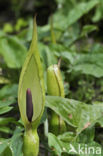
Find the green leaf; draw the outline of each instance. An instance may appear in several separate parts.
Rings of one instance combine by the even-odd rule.
[[[7,145],[7,147],[3,152],[1,155],[2,156],[12,156],[12,154],[10,149]]]
[[[96,54],[84,54],[80,55],[82,56],[78,55],[78,59],[77,59],[75,64],[73,68],[73,70],[82,72],[84,74],[92,75],[98,78],[102,77],[103,76],[103,72],[102,67],[103,69],[103,63],[102,58],[103,60],[103,54],[99,54],[100,53]]]
[[[13,135],[9,144],[9,148],[11,149],[12,155],[13,156],[22,156],[22,145],[23,143],[21,135],[22,135],[21,130],[20,128],[17,128],[14,133],[14,135]]]
[[[58,135],[58,139],[59,139],[64,142],[70,142],[74,139],[75,135],[73,132],[66,132],[61,135]]]
[[[70,67],[71,72],[73,71],[84,74],[91,75],[98,78],[103,77],[103,60],[102,62],[103,58],[103,54],[99,53],[95,53],[83,54],[78,54],[74,53],[74,54],[67,52],[63,52],[62,54],[62,58],[67,61],[68,65],[68,67]],[[72,63],[72,66],[70,66],[70,63]]]
[[[1,115],[10,111],[14,108],[12,107],[6,106],[8,107],[4,107],[0,108],[0,115]]]
[[[5,101],[1,100],[0,101],[0,108],[8,106],[16,102],[16,100],[14,99],[10,99],[12,100],[3,100]]]
[[[93,22],[99,22],[99,19],[100,21],[103,17],[103,1],[101,0],[99,0],[100,3],[99,4],[96,8],[95,13],[92,19]]]
[[[14,99],[16,96],[17,98],[17,95],[18,85],[16,84],[9,84],[11,85],[6,85],[2,88],[0,90],[0,99],[2,99],[0,100],[9,98]]]
[[[26,56],[27,51],[25,47],[21,41],[16,37],[10,36],[4,36],[0,38],[0,53],[3,57],[7,66],[10,68],[20,68],[22,65]]]
[[[51,48],[47,46],[42,44],[43,43],[39,43],[39,49],[41,58],[43,62],[44,68],[46,71],[47,67],[48,67],[53,64],[57,64],[57,61],[56,56],[55,58],[53,51],[52,53],[52,49],[49,49]]]
[[[0,142],[0,156],[5,156],[3,155],[8,156],[23,156],[22,151],[22,145],[23,143],[21,135],[22,135],[21,130],[20,128],[17,128],[14,132],[13,136],[9,139],[6,139]]]
[[[98,4],[98,0],[93,0],[92,2],[92,0],[88,2],[82,2],[76,5],[74,9],[70,11],[69,15],[67,16],[68,20],[68,26],[69,26],[73,24],[75,22],[85,14],[87,13],[94,7]]]
[[[3,156],[2,154],[6,149],[8,147],[9,139],[5,139],[7,140],[0,141],[0,155]],[[7,156],[7,155],[6,154],[6,156]]]
[[[63,98],[59,97],[51,96],[47,96],[46,99],[46,106],[50,108],[54,111],[68,124],[75,128],[76,128],[76,133],[77,135],[90,126],[94,125],[99,119],[100,118],[103,116],[103,106],[102,104],[94,105],[88,105],[82,102],[70,99]]]
[[[90,143],[85,144],[76,142],[66,142],[59,140],[61,139],[57,137],[51,133],[49,133],[48,136],[48,143],[51,148],[52,148],[54,153],[56,153],[53,155],[60,155],[64,153],[72,154],[75,155],[73,154],[77,155],[84,156],[88,154],[88,156],[94,156],[94,154],[99,156],[101,156],[103,154],[103,150],[101,146],[97,143],[93,141]],[[87,150],[89,147],[93,147],[94,149],[94,153],[93,153],[92,149],[89,153],[88,150],[89,151],[88,149],[87,151],[88,153],[84,152],[86,151],[85,149],[86,146]],[[99,154],[96,154],[96,153],[99,147],[99,150],[100,148]],[[73,152],[71,152],[72,146],[75,151]],[[80,153],[79,150],[80,148],[81,150],[81,147],[83,152]],[[63,139],[63,136],[62,137]]]
[[[12,123],[15,123],[16,122],[15,118],[9,117],[4,117],[6,118],[0,117],[0,126],[5,125]]]
[[[83,29],[80,36],[82,37],[87,36],[88,33],[98,30],[98,27],[94,25],[87,25],[83,26]]]
[[[32,41],[31,44],[30,49],[27,56],[23,66],[21,74],[19,83],[18,98],[18,102],[20,110],[22,120],[23,120],[25,126],[29,123],[26,112],[26,92],[28,88],[30,88],[32,96],[33,110],[33,115],[32,120],[34,125],[37,124],[40,119],[44,109],[44,85],[43,76],[43,72],[40,60],[40,58],[37,45],[37,34],[36,21],[34,21],[34,25]]]
[[[67,16],[63,15],[62,10],[61,12],[57,12],[54,16],[54,27],[58,29],[59,28],[63,30],[63,31],[76,22],[78,21],[76,20],[79,20],[83,15],[87,13],[92,9],[99,3],[98,0],[90,0],[92,1],[77,3],[79,4],[75,5],[75,7],[69,11],[70,12],[65,15]]]
[[[97,65],[93,64],[85,63],[81,65],[79,64],[73,68],[75,70],[73,71],[79,72],[83,73],[81,74],[93,75],[93,76],[98,78],[103,77],[103,71],[101,67]]]
[[[85,143],[85,144],[93,142],[95,138],[95,127],[93,126],[91,126],[87,128],[81,133],[79,135],[77,138],[77,141],[80,143]]]
[[[4,32],[7,33],[12,33],[13,31],[13,26],[9,23],[5,23],[3,29]]]
[[[2,127],[4,126],[0,127],[0,132],[7,133],[8,134],[12,134],[14,132],[8,127]]]
[[[10,83],[9,79],[8,79],[4,77],[0,76],[0,84],[6,84]]]

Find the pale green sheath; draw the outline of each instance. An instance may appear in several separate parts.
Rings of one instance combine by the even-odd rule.
[[[52,65],[48,68],[47,73],[47,87],[48,93],[49,95],[58,96],[64,97],[64,87],[60,71],[58,67],[58,65]]]
[[[52,65],[48,68],[47,73],[47,90],[49,95],[55,96],[59,96],[63,97],[65,96],[64,93],[64,87],[61,75],[60,70],[58,66],[59,65]],[[66,131],[66,127],[65,123],[57,114],[52,111],[51,112],[50,127],[50,131],[56,135],[57,135]]]
[[[36,19],[34,19],[33,33],[32,40],[29,51],[23,66],[22,69],[19,82],[18,97],[18,101],[21,117],[24,124],[25,130],[24,137],[23,150],[24,156],[36,156],[38,155],[39,147],[39,140],[37,132],[37,128],[40,120],[43,113],[45,100],[45,94],[44,87],[43,72],[42,67],[38,50],[37,43],[37,32]]]

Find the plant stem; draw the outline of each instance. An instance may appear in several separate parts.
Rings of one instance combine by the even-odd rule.
[[[26,128],[24,135],[24,141],[23,139],[24,143],[23,146],[23,150],[24,156],[38,156],[39,148],[39,138],[37,133],[37,129],[34,129],[34,131],[31,127],[27,129]]]

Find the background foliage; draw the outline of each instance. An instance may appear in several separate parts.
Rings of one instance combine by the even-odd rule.
[[[45,85],[46,92],[47,92],[46,79],[46,72],[49,65],[61,62],[61,68],[65,91],[65,99],[58,97],[53,97],[47,96],[45,110],[38,130],[40,138],[40,155],[63,155],[67,156],[72,154],[69,153],[69,143],[71,143],[76,147],[78,143],[90,145],[94,147],[102,147],[103,143],[103,42],[102,44],[103,36],[103,0],[52,0],[48,2],[48,0],[24,0],[20,1],[16,0],[1,0],[0,3],[0,156],[22,156],[22,137],[24,129],[20,116],[17,103],[17,96],[18,84],[21,68],[25,59],[31,41],[32,33],[32,23],[34,14],[37,14],[39,50],[44,71]],[[56,136],[48,130],[49,125],[49,121],[51,117],[49,112],[51,109],[57,113],[67,124],[67,131],[60,135]]]

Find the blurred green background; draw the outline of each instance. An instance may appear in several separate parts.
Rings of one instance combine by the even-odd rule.
[[[97,107],[94,107],[98,105],[99,113],[97,114],[101,114],[101,107],[103,104],[103,0],[28,0],[0,0],[0,138],[1,142],[0,147],[0,155],[3,156],[18,156],[22,155],[22,138],[23,126],[21,121],[17,103],[17,92],[18,84],[21,68],[25,59],[32,37],[33,21],[34,16],[37,15],[38,33],[38,46],[43,67],[44,73],[45,84],[45,88],[47,91],[46,80],[46,72],[48,67],[53,64],[58,64],[56,63],[61,62],[60,66],[64,83],[65,91],[65,97],[71,99],[77,100],[86,103],[89,111],[90,104],[94,111],[94,115],[90,117],[93,118],[92,125],[92,133],[90,135],[91,129],[89,129],[80,136],[79,141],[85,143],[87,138],[83,140],[87,135],[90,136],[88,140],[91,142],[96,141],[100,146],[103,145],[103,133],[102,135],[103,117],[96,115]],[[57,147],[55,151],[50,148],[53,143],[48,144],[47,139],[43,133],[44,129],[44,124],[49,115],[46,107],[40,126],[39,130],[39,135],[41,139],[40,150],[41,155],[46,155],[50,154],[52,155],[61,154]],[[82,129],[84,125],[78,123],[77,127]],[[98,119],[100,118],[99,126],[95,125]],[[51,139],[52,135],[49,135],[49,139]],[[63,154],[68,156],[68,152]],[[60,111],[59,115],[63,115]],[[80,105],[80,111],[81,109],[81,103]],[[69,138],[71,134],[68,134]],[[74,134],[74,128],[73,131],[73,136]],[[84,109],[85,112],[88,111]],[[78,116],[80,115],[78,112]],[[72,138],[75,136],[70,137]],[[56,140],[57,138],[53,139]]]

